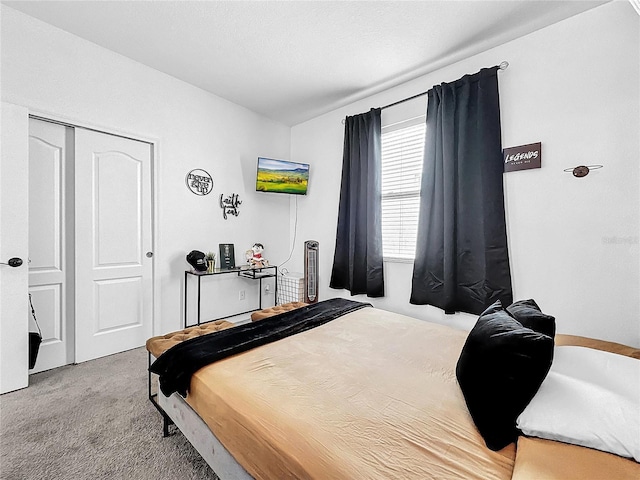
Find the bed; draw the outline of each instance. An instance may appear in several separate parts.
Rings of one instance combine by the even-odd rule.
[[[617,472],[613,478],[640,478],[639,464],[633,460],[571,444],[568,454],[564,443],[523,437],[496,451],[489,449],[474,422],[456,376],[456,365],[470,333],[337,298],[336,302],[348,304],[347,312],[291,334],[262,342],[259,329],[281,328],[292,315],[316,317],[314,304],[244,326],[250,337],[238,351],[228,345],[242,334],[238,327],[221,326],[218,333],[203,336],[220,342],[229,355],[205,366],[198,364],[188,376],[187,389],[164,382],[156,398],[161,413],[177,425],[221,479],[429,479],[566,479],[567,462],[558,462],[559,471],[548,458],[571,458],[584,468],[586,458],[607,471]],[[588,346],[639,357],[639,350],[598,341]],[[159,358],[153,371],[164,375],[160,359],[167,365],[176,363],[168,354],[179,349],[174,347],[162,353],[152,348]],[[557,336],[555,345],[584,343],[583,338]],[[196,363],[206,356],[198,349]]]

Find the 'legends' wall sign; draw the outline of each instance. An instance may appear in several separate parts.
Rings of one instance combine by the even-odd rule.
[[[503,149],[504,167],[504,171],[507,172],[528,169],[541,168],[541,142],[513,147]]]

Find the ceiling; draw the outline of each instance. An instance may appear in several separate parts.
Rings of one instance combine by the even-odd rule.
[[[6,5],[125,56],[287,125],[294,125],[514,39],[607,2],[602,0],[530,1],[509,0],[433,1],[130,1],[1,1]]]

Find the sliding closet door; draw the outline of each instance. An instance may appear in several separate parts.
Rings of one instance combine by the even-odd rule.
[[[76,132],[75,192],[76,270],[76,361],[80,362],[141,346],[152,333],[152,289],[151,168],[152,152],[150,144],[78,128]]]
[[[73,293],[73,212],[69,210],[74,190],[67,188],[70,181],[73,186],[73,128],[34,119],[29,119],[29,238],[29,290],[43,338],[34,369],[29,373],[34,373],[74,362],[73,321],[73,304],[71,300]],[[30,319],[31,331],[36,331],[36,324]]]

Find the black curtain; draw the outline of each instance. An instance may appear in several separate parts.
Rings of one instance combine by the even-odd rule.
[[[363,114],[347,117],[345,123],[344,148],[341,186],[335,252],[330,284],[332,288],[349,290],[352,295],[365,294],[370,297],[384,297],[383,261],[381,223],[381,109],[377,108]]]
[[[473,75],[467,75],[457,81],[433,87],[428,93],[427,122],[417,243],[412,282],[411,304],[432,304],[450,313],[457,311],[478,314],[499,298],[506,306],[513,302],[505,220],[503,184],[503,167],[497,67],[484,69]]]

